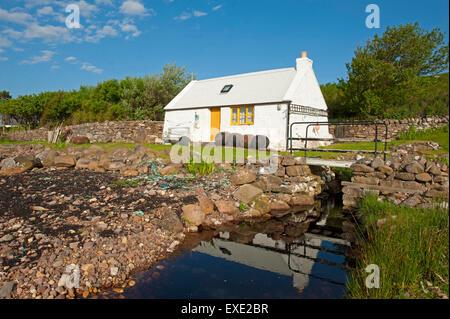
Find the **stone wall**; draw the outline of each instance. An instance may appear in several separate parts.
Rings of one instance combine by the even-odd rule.
[[[342,182],[343,202],[344,208],[348,209],[357,208],[360,200],[369,193],[372,193],[380,199],[385,199],[399,205],[403,205],[413,207],[430,207],[434,200],[444,200],[448,201],[449,191],[448,166],[438,161],[431,161],[425,157],[414,152],[415,145],[411,144],[409,145],[402,145],[400,149],[396,150],[385,162],[379,158],[366,158],[359,161],[351,166],[353,176],[350,182]]]
[[[62,134],[67,130],[71,130],[72,134],[69,134],[68,139],[72,136],[84,136],[88,137],[91,143],[127,142],[128,143],[136,142],[141,143],[153,143],[162,137],[163,121],[157,121],[143,120],[141,121],[128,121],[112,122],[108,121],[100,123],[87,123],[76,125],[67,126],[61,129]],[[34,130],[21,130],[6,132],[4,135],[13,141],[27,141],[48,140],[50,132],[45,128],[41,128]]]
[[[380,120],[379,122],[387,124],[388,130],[388,139],[397,138],[401,132],[407,132],[412,124],[418,130],[422,130],[430,128],[442,127],[449,123],[449,115],[440,117],[413,118],[398,120]],[[375,139],[375,125],[368,126],[358,125],[350,126],[330,126],[329,131],[333,136],[343,138],[364,138]],[[383,139],[385,135],[385,125],[378,125],[378,138]]]

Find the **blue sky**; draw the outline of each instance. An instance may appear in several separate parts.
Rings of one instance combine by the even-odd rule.
[[[406,1],[354,0],[340,1],[334,0],[148,0],[0,0],[0,90],[9,90],[14,97],[49,90],[66,90],[77,89],[81,85],[92,85],[108,79],[159,73],[166,62],[187,65],[189,71],[196,73],[199,79],[294,66],[296,58],[305,50],[313,61],[316,75],[320,83],[330,82],[346,75],[345,63],[351,60],[355,48],[377,33],[381,34],[387,26],[418,22],[420,26],[429,30],[437,26],[445,33],[448,42],[449,20],[449,0]],[[370,29],[365,26],[366,14],[365,7],[372,3],[380,6],[380,29]],[[67,4],[77,4],[80,9],[80,29],[67,29],[65,21],[68,15],[65,11]]]

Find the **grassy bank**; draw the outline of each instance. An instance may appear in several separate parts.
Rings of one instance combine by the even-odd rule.
[[[387,202],[379,202],[376,197],[368,197],[363,200],[359,211],[362,221],[360,232],[360,255],[355,270],[351,272],[347,286],[349,298],[441,298],[448,295],[449,283],[449,209],[438,208],[430,209],[418,209],[406,207],[399,207]],[[365,272],[365,268],[371,264],[378,265],[380,272],[379,288],[367,288],[365,284],[366,277],[370,274]],[[386,219],[384,224],[377,226],[377,220]]]

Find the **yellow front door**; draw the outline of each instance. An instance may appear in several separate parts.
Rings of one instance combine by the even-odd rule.
[[[216,107],[218,108],[212,108],[210,109],[211,113],[211,141],[214,141],[215,139],[216,134],[220,132],[220,107]]]

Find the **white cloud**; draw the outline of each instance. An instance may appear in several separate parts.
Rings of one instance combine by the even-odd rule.
[[[33,57],[29,60],[25,60],[20,63],[22,64],[35,64],[40,63],[47,62],[51,61],[53,57],[56,53],[53,51],[47,50],[43,50],[41,51],[42,55]]]
[[[183,21],[191,18],[192,16],[192,14],[187,12],[183,12],[181,15],[174,17],[174,20],[181,21]]]
[[[58,65],[53,65],[52,64],[51,69],[60,69],[60,66]]]
[[[155,15],[155,11],[152,9],[146,9],[144,5],[138,1],[134,0],[127,0],[122,4],[120,8],[120,12],[127,15],[142,16],[151,15]]]
[[[0,36],[0,47],[8,47],[12,45],[11,41],[8,38]]]
[[[218,5],[214,7],[211,9],[214,11],[216,11],[222,8],[222,5]]]
[[[207,15],[207,13],[195,10],[194,9],[193,14],[195,17],[199,17]]]
[[[102,39],[108,36],[114,37],[118,35],[117,31],[114,27],[110,25],[106,25],[102,28],[100,29],[95,26],[96,25],[92,25],[88,27],[87,31],[88,35],[85,38],[86,41],[91,42],[97,42]]]
[[[0,57],[0,61],[8,61],[8,57]]]
[[[65,58],[65,61],[69,62],[76,61],[76,58],[72,56]]]
[[[141,33],[135,25],[129,23],[125,23],[120,25],[122,31],[127,33],[131,33],[131,36],[134,37],[138,37]],[[125,37],[128,39],[129,39],[130,36]]]
[[[95,4],[100,5],[104,5],[113,6],[113,1],[111,0],[95,0]]]
[[[38,25],[37,23],[33,23],[27,27],[27,29],[23,33],[23,37],[27,39],[35,39],[39,38],[46,42],[59,42],[57,41],[66,42],[70,42],[75,40],[73,36],[72,36],[67,28],[58,26],[48,25]]]
[[[103,73],[103,70],[98,68],[91,64],[83,61],[81,69],[84,70],[99,74]]]
[[[23,12],[19,12],[11,10],[12,11],[8,11],[0,8],[0,21],[13,22],[11,23],[22,24],[27,24],[33,20],[33,18],[30,14]]]
[[[38,16],[48,15],[52,15],[56,13],[55,12],[51,6],[47,6],[37,10],[36,12]]]
[[[0,47],[0,53],[1,53],[5,52],[3,48],[2,50]]]

